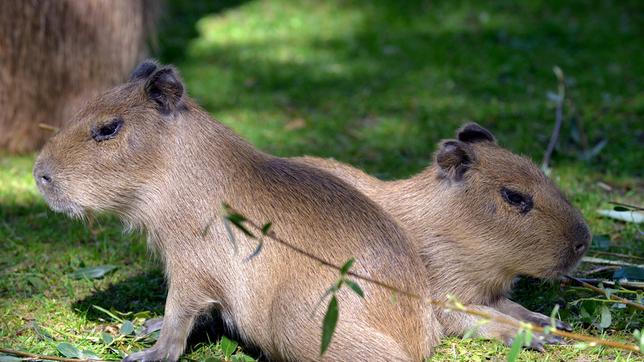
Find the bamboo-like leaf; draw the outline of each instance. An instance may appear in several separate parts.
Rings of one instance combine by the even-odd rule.
[[[244,217],[238,214],[231,214],[226,216],[227,221],[228,220],[248,237],[255,238],[255,235],[250,232],[243,224],[246,220]]]
[[[273,223],[269,222],[265,224],[264,224],[261,230],[262,234],[263,235],[267,235],[269,232],[272,226],[272,224]]]
[[[339,316],[339,309],[337,299],[335,295],[333,295],[328,306],[326,313],[323,320],[322,333],[321,345],[320,350],[320,356],[324,355],[330,344],[337,325],[337,321]]]
[[[256,237],[242,224],[247,221],[246,217],[238,213],[227,203],[223,203],[222,205],[225,213],[224,217],[243,232],[246,235],[253,238]]]
[[[364,293],[362,289],[356,282],[352,280],[346,279],[344,282],[359,296],[362,298],[364,298]]]
[[[341,268],[340,271],[341,275],[346,275],[355,262],[355,258],[349,258],[351,259],[347,260]]]

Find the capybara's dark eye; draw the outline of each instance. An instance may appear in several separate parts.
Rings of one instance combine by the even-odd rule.
[[[99,142],[111,139],[115,137],[121,129],[124,121],[120,118],[115,118],[107,123],[93,127],[91,131],[91,136],[95,141]]]
[[[501,188],[501,194],[504,200],[511,205],[517,207],[521,213],[526,213],[533,208],[533,201],[531,196],[505,187]]]

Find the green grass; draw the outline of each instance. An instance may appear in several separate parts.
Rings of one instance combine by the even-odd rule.
[[[384,178],[407,177],[428,164],[437,141],[451,136],[465,120],[474,120],[493,130],[502,145],[540,161],[554,121],[554,108],[545,95],[557,87],[552,69],[556,64],[566,73],[568,98],[561,140],[553,159],[552,177],[581,209],[595,235],[608,235],[612,241],[608,251],[643,256],[642,232],[636,226],[599,217],[596,210],[611,200],[644,205],[642,174],[644,162],[643,5],[637,1],[535,1],[490,3],[459,1],[278,1],[222,2],[218,3],[170,1],[159,31],[157,55],[162,61],[175,63],[182,73],[190,94],[215,116],[265,151],[284,156],[313,155],[338,158]],[[34,156],[5,156],[0,156],[0,347],[57,355],[56,344],[66,341],[105,358],[118,359],[118,350],[128,352],[146,344],[123,337],[108,347],[99,340],[102,332],[113,333],[120,323],[91,305],[128,313],[148,312],[152,316],[162,315],[165,289],[160,264],[149,254],[142,236],[123,234],[119,222],[111,217],[98,217],[91,232],[85,225],[49,211],[36,191],[30,172]],[[569,303],[592,295],[582,290],[533,281],[521,281],[514,296],[526,306],[547,314],[557,301],[566,304],[561,317],[575,325],[575,331],[633,343],[632,330],[644,328],[643,315],[612,307],[613,325],[601,332],[592,324],[598,320],[597,302]],[[447,338],[438,348],[435,360],[502,360],[509,349],[496,342]],[[579,349],[572,346],[553,346],[544,354],[524,350],[521,360],[642,360],[638,356],[598,347]],[[200,343],[218,339],[221,331],[194,336],[188,359],[222,358],[219,344]],[[114,264],[119,269],[100,280],[73,280],[67,275],[80,267]],[[607,139],[607,145],[589,161],[579,157],[585,148],[575,141],[579,127],[590,146]],[[142,317],[115,315],[140,325]],[[609,184],[613,191],[605,192],[597,182]],[[591,316],[581,316],[582,306]]]

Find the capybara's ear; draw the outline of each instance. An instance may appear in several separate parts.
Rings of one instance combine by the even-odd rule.
[[[491,132],[477,124],[472,122],[466,124],[457,131],[457,140],[467,143],[488,142],[496,143],[496,139]]]
[[[139,64],[133,71],[130,76],[129,80],[130,82],[148,78],[154,71],[156,71],[159,66],[158,62],[152,59],[147,59]]]
[[[172,67],[164,66],[151,74],[148,79],[145,85],[145,91],[151,101],[155,102],[160,113],[167,115],[180,111],[184,108],[183,98],[184,92],[184,86],[176,70]]]
[[[435,161],[445,177],[457,182],[462,180],[467,170],[472,166],[473,156],[471,148],[465,143],[455,140],[447,140],[442,142],[439,149],[435,155]]]

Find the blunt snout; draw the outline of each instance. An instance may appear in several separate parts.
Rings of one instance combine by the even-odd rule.
[[[35,165],[33,170],[33,174],[35,181],[37,185],[41,190],[45,190],[52,187],[53,182],[53,178],[51,170],[51,166],[48,165],[48,163],[42,160],[38,160]]]
[[[572,240],[573,244],[574,253],[579,257],[583,255],[588,249],[590,245],[591,241],[591,234],[589,228],[586,223],[582,222],[578,222],[573,227],[568,239]]]

